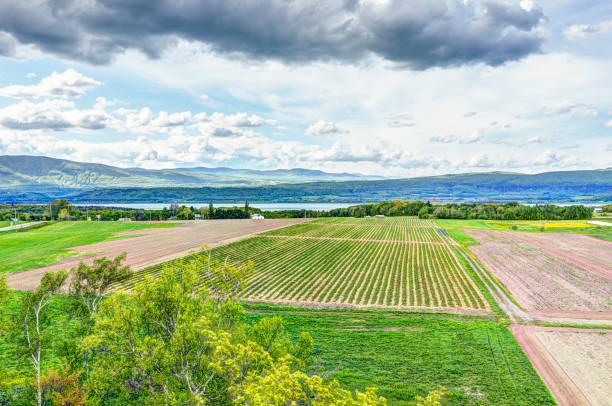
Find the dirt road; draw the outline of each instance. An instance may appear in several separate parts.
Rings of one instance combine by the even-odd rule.
[[[83,255],[67,258],[57,264],[8,275],[7,281],[11,289],[32,290],[36,288],[42,276],[47,270],[67,269],[78,265],[79,261],[91,262],[93,258],[102,256],[113,257],[127,251],[126,263],[137,269],[156,264],[187,255],[190,250],[194,250],[205,244],[214,247],[242,239],[259,233],[308,221],[308,219],[277,219],[255,220],[209,220],[185,222],[179,226],[168,228],[155,228],[122,232],[117,234],[128,235],[134,235],[134,237],[106,241],[89,245],[75,247],[71,249]]]

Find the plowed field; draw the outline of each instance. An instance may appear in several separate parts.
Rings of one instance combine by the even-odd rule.
[[[612,242],[604,241],[588,236],[572,234],[541,234],[471,229],[463,230],[482,244],[469,247],[483,263],[507,288],[510,292],[527,310],[541,315],[562,316],[565,311],[569,317],[578,314],[588,318],[589,313],[598,318],[612,316]]]
[[[458,260],[454,252],[440,236],[430,222],[408,217],[390,218],[334,218],[318,220],[265,233],[249,239],[213,249],[213,257],[235,263],[252,259],[257,272],[250,278],[244,299],[260,301],[303,304],[345,305],[359,307],[416,308],[489,311],[489,305],[467,271]],[[145,274],[161,272],[162,264],[139,272],[134,279],[122,287],[129,288],[142,279]]]
[[[128,253],[126,263],[137,269],[187,255],[189,251],[199,248],[203,243],[213,247],[262,232],[306,221],[305,219],[280,219],[252,220],[245,220],[214,220],[192,221],[170,228],[153,228],[116,233],[125,238],[109,240],[93,244],[71,247],[70,250],[79,256],[68,257],[53,265],[32,269],[9,275],[8,280],[9,286],[14,289],[32,290],[37,287],[41,277],[47,270],[68,269],[77,265],[81,261],[90,262],[96,257],[106,256],[113,257],[124,252]],[[99,223],[90,222],[86,226],[96,227]],[[26,233],[22,237],[29,237]]]
[[[571,328],[513,325],[510,329],[555,398],[560,405],[610,405],[609,401],[612,396],[612,330],[581,329]]]

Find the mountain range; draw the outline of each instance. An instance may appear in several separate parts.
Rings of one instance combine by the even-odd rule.
[[[24,156],[0,156],[0,203],[42,203],[57,198],[66,198],[76,203],[118,203],[169,202],[200,203],[212,200],[219,202],[240,202],[246,200],[253,202],[375,202],[395,200],[429,200],[437,202],[468,202],[492,200],[528,202],[593,202],[612,201],[612,168],[593,170],[559,171],[530,174],[502,172],[470,173],[399,179],[372,179],[363,175],[342,173],[338,174],[302,169],[274,170],[269,171],[225,168],[180,168],[169,170],[128,169],[42,157]]]
[[[0,171],[1,187],[16,187],[37,186],[43,189],[59,187],[63,188],[138,187],[171,187],[181,186],[186,187],[209,186],[244,186],[267,185],[283,183],[298,183],[322,181],[381,179],[379,177],[346,173],[333,173],[299,168],[289,169],[263,170],[237,169],[222,167],[201,167],[154,170],[138,168],[121,168],[102,164],[86,163],[40,156],[16,156],[6,155],[0,157]]]

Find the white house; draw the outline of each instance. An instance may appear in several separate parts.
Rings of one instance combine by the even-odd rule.
[[[260,214],[256,213],[251,216],[251,219],[256,220],[263,220],[265,217]]]
[[[600,207],[597,207],[593,209],[593,212],[596,213],[602,213],[603,211],[604,210]]]

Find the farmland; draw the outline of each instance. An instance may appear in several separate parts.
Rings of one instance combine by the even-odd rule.
[[[0,235],[0,251],[2,255],[0,259],[0,273],[12,273],[55,263],[62,259],[75,254],[70,248],[77,246],[90,244],[108,240],[127,237],[115,235],[116,232],[121,232],[154,228],[167,228],[176,225],[171,223],[154,223],[84,222],[61,222],[48,225],[44,227],[24,232],[8,232]]]
[[[569,220],[553,221],[539,220],[535,221],[521,220],[507,221],[485,220],[437,219],[435,222],[445,229],[452,237],[466,246],[477,245],[480,243],[473,239],[462,230],[467,229],[482,229],[526,232],[533,233],[556,233],[579,234],[589,235],[603,240],[612,241],[612,227],[604,227],[589,223],[587,220]],[[604,218],[597,221],[606,221]]]
[[[490,306],[475,282],[431,222],[409,217],[391,218],[326,218],[265,233],[252,238],[217,248],[212,252],[215,258],[235,263],[253,260],[256,270],[249,280],[244,300],[279,303],[408,309],[420,308],[436,310],[489,311]],[[146,274],[161,272],[163,264],[138,271],[136,276],[120,287],[130,288]]]
[[[9,275],[8,280],[10,286],[17,289],[33,290],[45,271],[72,267],[78,265],[80,260],[90,261],[96,256],[116,256],[124,252],[128,253],[126,263],[136,269],[182,256],[206,243],[212,246],[279,227],[304,221],[304,219],[276,219],[263,221],[245,220],[214,220],[178,223],[112,222],[67,222],[53,224],[42,228],[21,233],[8,233],[0,236],[0,249],[4,254],[0,260],[0,272],[20,272]]]
[[[578,316],[599,318],[612,316],[612,262],[612,243],[583,235],[561,234],[539,234],[472,229],[465,231],[481,244],[469,248],[482,262],[507,288],[514,297],[530,312],[542,315],[561,316],[565,313],[567,317]]]
[[[511,330],[550,389],[553,395],[559,404],[583,405],[607,405],[612,394],[612,365],[610,361],[612,353],[612,341],[610,337],[612,330],[583,329],[556,327],[526,326],[512,325]]]
[[[259,304],[245,304],[248,320],[256,320],[268,316],[281,316],[290,335],[296,338],[302,330],[311,332],[322,364],[346,388],[356,388],[376,385],[381,395],[386,397],[390,405],[410,405],[415,395],[424,395],[433,387],[443,386],[452,393],[445,404],[550,405],[554,403],[548,391],[506,327],[497,323],[475,316],[469,316],[363,309],[315,309]]]
[[[377,386],[381,395],[386,397],[389,405],[411,405],[415,395],[425,396],[429,391],[443,385],[450,393],[447,404],[473,404],[554,405],[553,400],[527,358],[508,330],[504,326],[483,317],[442,314],[427,314],[387,310],[353,309],[315,309],[251,303],[245,303],[246,321],[250,326],[264,317],[281,316],[288,336],[295,340],[303,330],[310,332],[314,339],[317,360],[331,378],[339,380],[342,386],[348,389],[361,389],[373,385]],[[45,366],[57,365],[61,362],[60,343],[76,333],[63,296],[51,302],[52,324],[47,331],[58,345],[51,348],[45,360]],[[0,336],[0,368],[23,369],[32,374],[28,359],[15,357],[17,348],[9,342],[7,336]],[[18,312],[22,293],[13,292],[13,299],[6,308],[0,308],[1,312]]]

